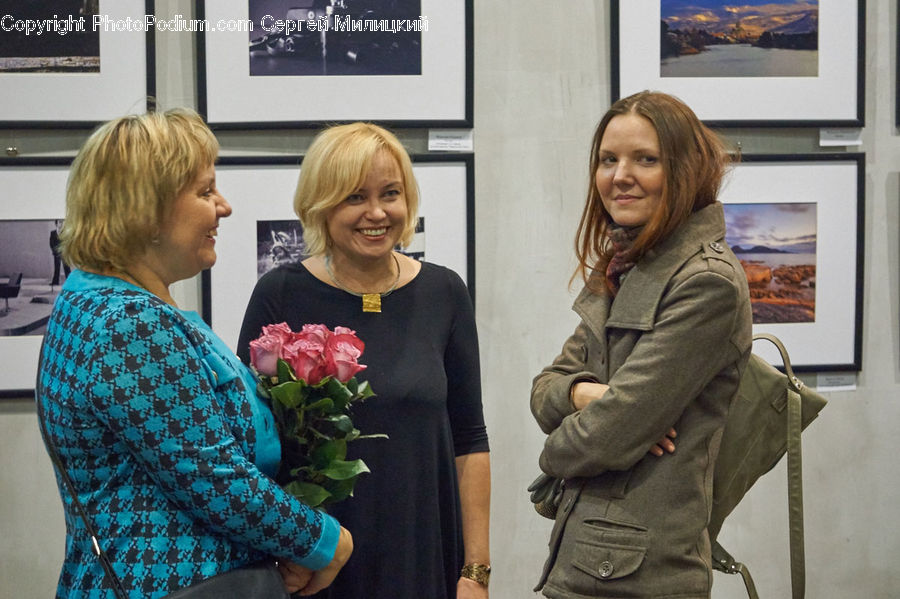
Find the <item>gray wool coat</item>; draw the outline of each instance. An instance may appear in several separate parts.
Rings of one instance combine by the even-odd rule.
[[[626,274],[616,298],[583,290],[572,306],[582,320],[556,360],[534,379],[530,409],[547,437],[539,465],[544,472],[565,479],[565,491],[549,543],[550,553],[537,588],[550,598],[704,598],[710,595],[712,580],[710,544],[706,529],[712,504],[712,477],[726,415],[751,352],[752,320],[747,282],[742,267],[726,243],[723,206],[717,202],[692,214],[688,221],[643,258]],[[582,379],[609,384],[607,394],[576,412],[570,400],[571,386]],[[647,452],[673,426],[677,431],[675,453],[657,457]]]

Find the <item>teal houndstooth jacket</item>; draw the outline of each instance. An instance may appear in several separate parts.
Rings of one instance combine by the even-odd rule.
[[[231,569],[274,555],[317,570],[331,561],[340,528],[334,519],[295,500],[268,477],[276,473],[281,450],[270,411],[256,395],[254,377],[196,314],[176,309],[143,290],[121,280],[75,270],[66,281],[52,311],[41,353],[36,391],[49,439],[55,446],[115,570],[130,597],[154,598]],[[114,597],[111,584],[94,555],[83,523],[57,473],[67,527],[65,554],[57,592],[58,597]]]

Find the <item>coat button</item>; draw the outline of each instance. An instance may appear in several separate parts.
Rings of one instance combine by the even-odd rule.
[[[719,254],[724,253],[725,249],[723,245],[720,243],[716,241],[709,243],[709,247],[714,251]]]
[[[603,561],[599,567],[599,573],[602,578],[609,578],[612,574],[614,570],[613,564],[608,561]]]

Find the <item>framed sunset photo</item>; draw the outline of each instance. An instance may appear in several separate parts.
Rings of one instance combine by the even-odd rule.
[[[864,126],[865,0],[747,0],[737,3],[720,0],[611,0],[612,101],[649,88],[677,96],[691,106],[700,118],[710,126],[766,126],[857,127]]]
[[[862,367],[862,314],[864,226],[864,153],[821,153],[794,155],[744,155],[727,178],[720,195],[725,210],[726,240],[743,266],[749,285],[753,315],[753,333],[773,333],[790,347],[794,370],[802,372],[837,371],[859,371]],[[779,362],[777,352],[761,346],[760,354],[774,363]]]

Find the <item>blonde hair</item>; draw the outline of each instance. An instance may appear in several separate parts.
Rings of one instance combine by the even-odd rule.
[[[66,197],[66,214],[60,234],[61,253],[65,261],[73,266],[102,272],[107,269],[124,270],[141,255],[159,232],[162,221],[182,189],[197,177],[202,170],[215,162],[219,147],[217,140],[198,114],[190,109],[174,109],[163,113],[154,112],[115,119],[100,126],[83,145],[73,162],[68,179]]]
[[[595,182],[595,175],[600,163],[600,147],[604,133],[611,120],[617,116],[631,114],[641,116],[649,121],[657,134],[660,148],[660,159],[665,177],[662,190],[662,199],[634,243],[627,259],[635,262],[684,223],[692,213],[715,202],[723,179],[730,164],[739,160],[738,154],[731,155],[728,143],[703,124],[692,110],[678,98],[661,92],[643,91],[616,101],[600,121],[594,134],[590,158],[588,195],[576,236],[576,254],[579,264],[573,278],[579,274],[588,286],[596,291],[596,280],[590,276],[591,271],[604,272],[613,252],[607,238],[611,218],[604,206]]]
[[[409,155],[399,141],[393,134],[379,126],[368,123],[357,123],[329,127],[317,135],[303,159],[297,187],[294,197],[294,209],[303,227],[307,254],[312,256],[324,254],[330,242],[327,226],[327,218],[329,211],[362,185],[371,167],[374,157],[384,150],[396,160],[400,170],[407,210],[407,216],[399,242],[405,248],[412,240],[416,227],[419,195]]]

